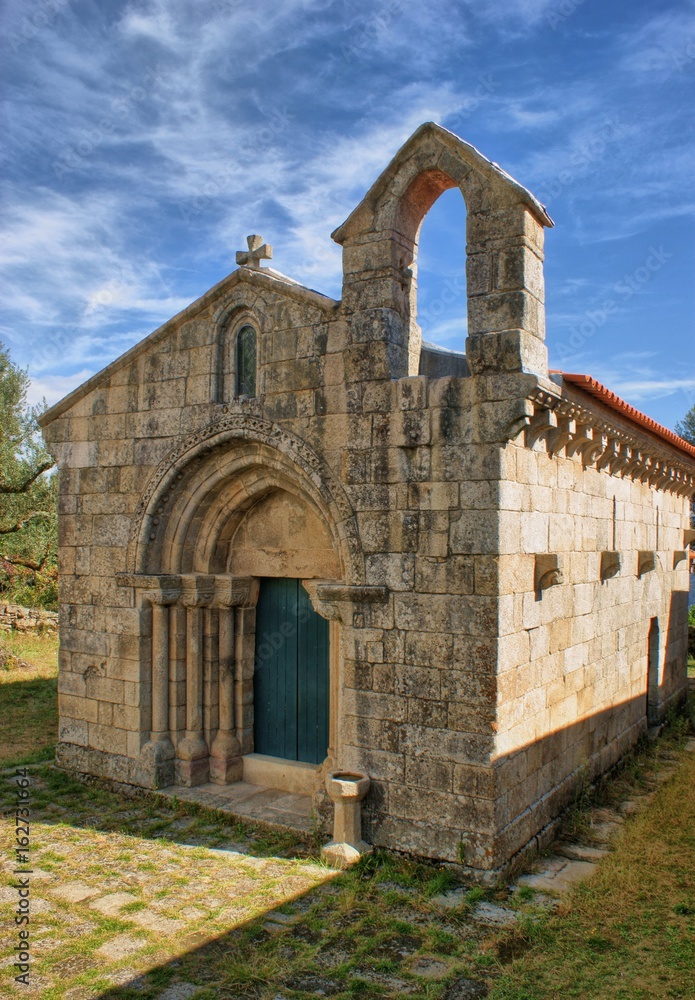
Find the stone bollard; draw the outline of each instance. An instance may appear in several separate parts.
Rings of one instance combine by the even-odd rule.
[[[338,770],[328,773],[326,780],[326,789],[334,803],[335,811],[333,839],[322,848],[322,855],[334,868],[343,868],[357,861],[363,855],[372,851],[372,847],[362,840],[361,829],[361,803],[370,788],[370,780],[368,776],[361,773]]]

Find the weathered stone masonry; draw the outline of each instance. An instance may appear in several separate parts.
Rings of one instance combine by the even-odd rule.
[[[322,778],[334,766],[366,771],[371,777],[364,834],[371,843],[463,863],[480,874],[493,872],[546,833],[583,771],[596,775],[610,766],[685,689],[688,499],[695,488],[695,448],[633,417],[574,377],[548,372],[544,330],[543,227],[553,224],[533,196],[468,144],[429,123],[415,132],[334,238],[344,247],[343,299],[335,302],[259,264],[270,251],[257,239],[233,274],[45,414],[43,431],[60,467],[61,642],[59,763],[70,768],[147,787],[238,781],[254,751],[255,624],[260,581],[267,578],[302,579],[316,611],[330,622],[330,733],[326,759],[313,776],[317,810],[328,809]],[[416,316],[417,240],[422,218],[442,191],[457,185],[467,206],[468,333],[465,357],[423,347]],[[238,334],[250,325],[257,334],[256,395],[238,396]]]

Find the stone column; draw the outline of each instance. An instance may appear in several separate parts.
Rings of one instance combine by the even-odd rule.
[[[141,751],[141,759],[147,766],[152,787],[166,787],[174,782],[174,761],[175,753],[169,729],[169,608],[178,598],[180,592],[162,589],[145,594],[152,608],[151,667],[151,718],[149,739]]]
[[[207,743],[204,738],[203,715],[203,673],[204,667],[203,644],[203,608],[211,602],[213,594],[211,585],[212,577],[181,577],[184,583],[181,602],[186,608],[186,734],[177,749],[177,776],[180,783],[186,786],[198,785],[209,781],[209,756]]]
[[[173,748],[169,732],[169,606],[171,602],[162,594],[151,596],[152,610],[152,725],[150,740],[161,745],[169,758],[173,758]]]
[[[226,784],[241,780],[243,769],[240,743],[236,733],[235,692],[236,659],[235,654],[235,630],[234,626],[235,608],[250,601],[251,580],[234,580],[230,577],[217,577],[214,602],[219,609],[219,729],[211,747],[210,766],[210,777],[213,782]]]

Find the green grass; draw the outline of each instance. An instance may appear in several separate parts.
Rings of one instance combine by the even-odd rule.
[[[58,729],[57,708],[57,662],[58,642],[57,637],[30,636],[19,633],[2,633],[0,643],[4,649],[28,663],[28,667],[9,666],[0,668],[0,766],[7,767],[20,763],[33,763],[53,758]]]
[[[628,1000],[695,997],[695,796],[695,757],[691,753],[674,776],[657,794],[649,809],[630,822],[610,855],[602,861],[594,878],[576,888],[559,915],[523,926],[519,937],[530,948],[507,969],[490,994],[490,1000],[545,1000],[549,997]]]

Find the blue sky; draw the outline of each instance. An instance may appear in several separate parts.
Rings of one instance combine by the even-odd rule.
[[[4,7],[2,55],[5,137],[2,167],[1,338],[33,377],[32,395],[55,401],[229,273],[248,233],[258,232],[275,247],[274,268],[339,298],[341,253],[329,233],[344,220],[408,135],[423,121],[436,120],[479,148],[544,201],[557,225],[546,238],[547,323],[551,364],[569,371],[588,372],[670,427],[695,403],[693,115],[695,68],[695,2],[600,0],[384,0],[284,0],[280,3],[233,0],[111,0],[15,0]],[[420,252],[420,311],[426,338],[462,350],[465,338],[465,297],[460,290],[464,256],[464,206],[457,191],[441,197],[424,222]]]

